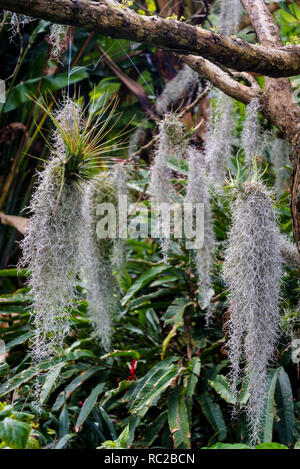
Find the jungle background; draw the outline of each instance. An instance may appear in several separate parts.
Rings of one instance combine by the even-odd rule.
[[[30,359],[30,292],[26,285],[26,270],[17,272],[16,265],[20,256],[19,242],[22,238],[20,219],[7,219],[5,215],[24,216],[34,185],[37,171],[50,153],[44,137],[51,129],[51,121],[35,100],[43,96],[53,108],[69,85],[70,96],[78,96],[87,105],[96,99],[100,109],[102,103],[118,98],[116,122],[107,136],[108,141],[125,128],[124,147],[115,151],[114,160],[132,159],[133,172],[128,185],[134,199],[147,202],[148,168],[153,160],[154,145],[146,146],[156,134],[160,116],[155,106],[156,99],[183,66],[175,56],[149,46],[122,40],[116,40],[70,27],[60,45],[58,55],[53,57],[49,36],[50,22],[38,21],[13,25],[4,13],[0,35],[1,79],[5,80],[7,92],[6,102],[0,106],[0,205],[2,223],[0,229],[0,339],[6,344],[0,365],[0,438],[2,447],[21,448],[201,448],[248,447],[249,437],[243,407],[247,399],[246,390],[239,403],[241,412],[235,419],[232,415],[233,398],[226,378],[228,363],[226,349],[227,290],[220,275],[230,219],[227,199],[214,203],[215,234],[218,243],[213,272],[213,324],[206,328],[203,310],[197,300],[197,277],[188,252],[174,242],[168,264],[163,263],[159,243],[152,239],[126,241],[127,263],[122,275],[116,274],[122,293],[114,321],[112,352],[106,354],[98,343],[86,314],[87,304],[80,282],[77,287],[81,294],[71,314],[71,332],[66,339],[63,353],[39,365],[44,378],[41,395],[42,411],[38,412],[33,404],[33,383],[37,372]],[[282,284],[283,331],[274,367],[270,369],[261,444],[269,448],[297,447],[300,436],[300,408],[299,365],[292,360],[290,325],[293,321],[293,339],[299,336],[297,314],[299,288],[297,267],[287,266]],[[141,14],[183,17],[192,23],[214,29],[219,9],[218,2],[209,1],[181,0],[177,2],[142,0],[129,5]],[[187,94],[183,93],[174,107],[179,112],[183,111],[185,128],[199,148],[204,145],[210,116],[210,103],[214,104],[215,90],[191,107],[199,92],[196,88]],[[282,1],[271,4],[285,44],[298,40],[300,9],[296,2]],[[290,166],[287,160],[285,167],[287,177],[284,191],[275,201],[282,232],[291,237],[288,179]],[[272,187],[276,176],[267,150],[259,156],[266,184]],[[245,116],[245,106],[236,101],[235,149],[238,154],[241,130]],[[243,18],[239,35],[254,43],[256,38],[247,18]],[[291,79],[296,101],[300,102],[300,76]],[[230,171],[235,175],[239,169],[236,158],[232,158]],[[272,131],[267,121],[261,118],[261,129]],[[199,89],[205,89],[205,80],[200,78]],[[262,86],[264,77],[254,76]],[[1,424],[9,416],[8,425]]]

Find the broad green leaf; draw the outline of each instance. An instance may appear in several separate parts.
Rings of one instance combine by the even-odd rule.
[[[144,434],[141,441],[139,442],[138,443],[141,448],[149,448],[158,437],[160,432],[165,425],[167,421],[168,417],[168,411],[166,410],[157,417],[151,424],[147,426],[147,430]]]
[[[65,403],[61,411],[59,418],[59,437],[61,438],[67,434],[69,429],[69,416],[67,404]]]
[[[56,444],[55,449],[63,449],[68,442],[77,435],[74,433],[69,433],[60,438]]]
[[[28,274],[28,270],[24,269],[19,269],[14,268],[10,269],[0,270],[0,277],[20,277],[27,276]]]
[[[187,378],[186,399],[186,403],[189,419],[190,423],[191,422],[191,418],[193,401],[193,397],[195,390],[197,384],[199,379],[200,374],[201,364],[200,359],[197,357],[193,357],[190,362],[187,368],[187,372],[191,373],[190,374]]]
[[[31,79],[19,84],[12,89],[8,96],[4,111],[6,113],[11,111],[17,108],[26,102],[31,101],[35,93],[40,81],[40,77]],[[40,90],[40,94],[43,95],[62,89],[66,87],[68,83],[68,73],[50,75],[43,77],[43,79]],[[70,84],[76,83],[88,77],[87,73],[84,69],[79,69],[72,73],[70,79]]]
[[[31,332],[26,332],[26,333],[21,335],[10,341],[5,345],[5,348],[6,352],[7,352],[16,346],[25,343],[31,336],[32,338],[33,333]]]
[[[64,362],[54,367],[47,373],[45,381],[42,387],[40,396],[40,400],[42,404],[46,402],[59,376],[61,371],[65,364],[65,362]]]
[[[170,324],[175,325],[176,328],[182,327],[183,323],[183,315],[185,310],[192,302],[186,298],[184,297],[178,297],[180,298],[176,298],[174,302],[169,306],[166,312],[163,317],[163,319],[166,324]]]
[[[21,422],[15,419],[9,418],[11,417],[7,417],[0,422],[0,439],[4,441],[10,448],[15,449],[22,449],[26,448],[27,443],[28,439],[31,429],[30,425],[27,423]]]
[[[190,441],[191,436],[190,433],[189,422],[187,410],[184,397],[181,388],[177,387],[170,392],[168,402],[168,421],[170,430],[173,440],[175,449],[189,449],[191,444]]]
[[[114,426],[109,416],[106,412],[104,408],[101,406],[99,406],[99,410],[103,419],[107,426],[110,432],[112,440],[118,439],[115,431]]]
[[[204,447],[201,449],[216,449],[214,450],[221,449],[221,450],[228,449],[232,450],[237,449],[252,449],[247,446],[247,445],[240,443],[233,444],[227,443],[221,443],[219,442],[210,447]]]
[[[267,442],[255,446],[255,449],[288,449],[288,447],[284,445],[277,443]]]
[[[264,416],[261,428],[263,429],[260,434],[259,441],[262,441],[263,443],[267,443],[272,441],[273,431],[273,426],[275,414],[275,393],[276,385],[278,377],[280,370],[280,368],[270,371],[268,378],[267,390],[267,394],[265,403],[264,408]]]
[[[99,395],[103,390],[106,384],[105,382],[101,382],[95,387],[85,401],[82,407],[76,422],[75,429],[76,432],[78,432],[80,428],[83,424],[96,404]]]
[[[213,388],[227,403],[234,404],[235,401],[228,381],[226,377],[222,375],[218,375],[212,380],[208,380],[208,382]]]
[[[175,359],[176,358],[172,357],[153,367],[143,378],[139,379],[125,397],[129,400],[129,404],[132,413],[139,413],[140,415],[144,415],[152,404],[154,399],[160,395],[171,383],[173,379],[178,373],[178,367],[172,364]]]
[[[67,399],[71,396],[74,391],[84,383],[92,376],[98,372],[98,371],[103,370],[103,367],[91,367],[86,371],[82,373],[74,379],[66,386],[65,390],[60,393],[57,398],[52,408],[53,411],[57,411],[63,406],[65,399]]]
[[[198,399],[203,413],[207,419],[214,431],[218,433],[219,439],[220,441],[225,440],[227,435],[227,431],[222,412],[218,404],[214,403],[208,392],[206,391],[199,396]]]
[[[161,265],[153,267],[146,272],[139,276],[134,282],[129,289],[127,293],[122,300],[122,304],[123,306],[140,290],[146,285],[150,283],[154,278],[161,273],[170,268],[170,266],[166,265]]]
[[[8,380],[0,386],[0,397],[12,391],[31,379],[36,375],[38,371],[36,367],[34,366],[26,369],[17,374]],[[46,371],[58,364],[67,361],[63,358],[57,359],[58,358],[50,360],[43,362],[39,365],[39,371]]]
[[[295,425],[294,410],[293,396],[290,382],[287,374],[281,366],[277,381],[275,394],[275,398],[277,410],[278,421],[275,422],[277,432],[279,433],[281,443],[289,446],[293,443],[294,425]]]

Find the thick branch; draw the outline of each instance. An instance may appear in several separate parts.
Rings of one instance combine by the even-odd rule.
[[[265,115],[282,131],[287,139],[292,143],[295,133],[300,132],[300,109],[294,101],[292,96],[290,84],[289,80],[284,78],[276,79],[266,77],[266,83],[265,90],[261,99],[261,103],[265,111]],[[241,0],[244,7],[251,20],[253,26],[260,42],[263,46],[270,47],[274,46],[279,47],[282,45],[279,29],[267,7],[263,0]]]
[[[48,20],[57,23],[68,24],[99,32],[108,36],[127,39],[139,42],[146,42],[162,48],[185,54],[199,55],[213,62],[222,64],[238,71],[250,71],[274,77],[290,76],[300,74],[300,46],[289,46],[278,48],[267,48],[250,44],[243,40],[224,37],[214,32],[182,22],[171,20],[167,20],[158,16],[141,16],[129,9],[122,8],[120,4],[112,0],[101,0],[97,2],[90,0],[22,0],[0,0],[0,7],[15,12]]]
[[[242,84],[235,80],[219,67],[203,58],[190,55],[187,56],[179,55],[181,60],[207,79],[216,87],[228,95],[248,105],[250,101],[257,96],[258,88],[249,87]]]

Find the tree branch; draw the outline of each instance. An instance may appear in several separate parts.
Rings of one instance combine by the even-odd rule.
[[[232,78],[224,71],[219,67],[201,57],[198,57],[190,55],[186,56],[182,55],[178,55],[181,60],[207,79],[216,87],[222,91],[226,94],[246,104],[248,104],[253,98],[257,96],[258,89],[246,86],[240,83]]]
[[[90,0],[42,0],[0,0],[0,7],[15,12],[48,20],[56,23],[67,24],[81,27],[89,31],[93,30],[108,36],[149,43],[161,48],[184,54],[200,55],[212,62],[216,62],[238,71],[250,71],[274,77],[290,76],[300,74],[300,45],[268,48],[250,44],[240,39],[229,38],[208,30],[182,22],[173,20],[167,20],[158,16],[142,16],[129,9],[122,7],[118,2],[111,0],[102,0],[98,2]]]

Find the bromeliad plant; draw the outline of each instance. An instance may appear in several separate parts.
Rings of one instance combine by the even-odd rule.
[[[92,184],[95,173],[104,165],[110,164],[106,155],[111,148],[105,139],[107,127],[115,112],[116,102],[103,108],[94,121],[92,108],[86,119],[82,107],[66,97],[55,113],[51,112],[43,101],[40,105],[52,120],[55,129],[50,147],[51,151],[50,159],[39,176],[29,209],[31,216],[28,230],[21,245],[24,254],[19,266],[26,266],[30,272],[29,282],[33,299],[33,321],[35,332],[33,347],[33,358],[36,363],[50,356],[60,347],[69,331],[69,311],[76,297],[75,284],[78,273],[78,259],[82,259],[79,229],[86,221],[89,209],[85,207],[86,214],[81,212],[81,202],[85,190],[84,183]],[[103,329],[97,331],[103,334],[103,341],[107,345],[108,336],[107,328],[103,325]],[[95,234],[88,230],[88,234],[91,238]]]

